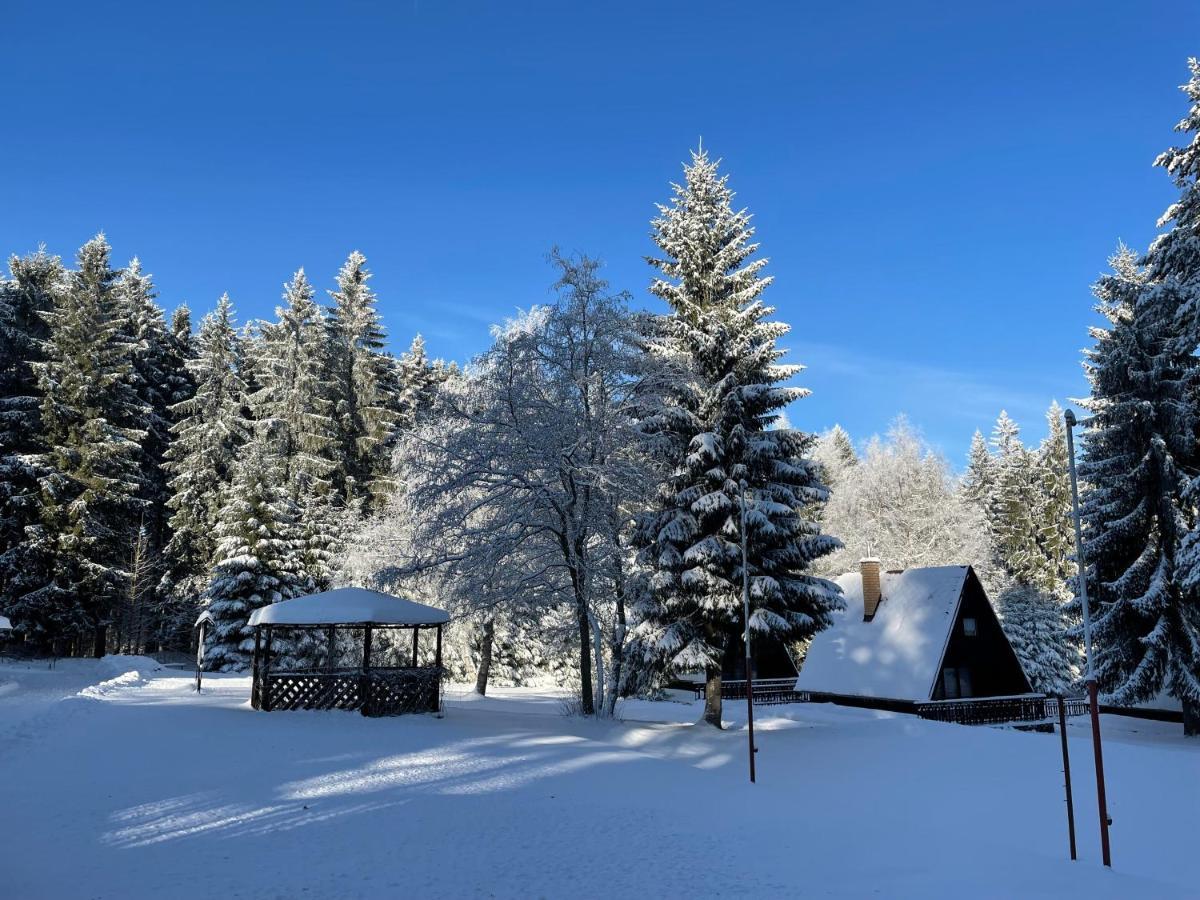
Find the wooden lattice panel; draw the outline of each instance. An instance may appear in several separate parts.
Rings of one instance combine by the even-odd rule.
[[[384,716],[420,712],[434,712],[440,708],[440,670],[435,667],[427,667],[381,672],[371,671],[366,678],[367,696],[363,711],[365,716]]]
[[[335,709],[352,710],[361,708],[360,675],[290,674],[270,674],[267,679],[267,699],[266,708],[273,710],[314,709]]]

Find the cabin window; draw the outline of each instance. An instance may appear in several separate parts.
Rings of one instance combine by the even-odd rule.
[[[972,617],[964,617],[962,621],[964,636],[973,637],[977,635],[977,620]]]
[[[946,699],[954,699],[959,697],[959,687],[957,671],[954,667],[947,667],[943,669],[943,686]]]
[[[964,698],[973,696],[970,668],[959,667],[957,673],[959,696]]]

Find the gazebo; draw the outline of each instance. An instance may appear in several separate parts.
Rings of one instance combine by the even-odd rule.
[[[441,712],[442,629],[450,617],[444,610],[363,588],[342,588],[271,604],[254,611],[248,623],[254,630],[253,674],[251,704],[255,710],[328,709],[360,710],[364,716],[383,716],[414,712]]]

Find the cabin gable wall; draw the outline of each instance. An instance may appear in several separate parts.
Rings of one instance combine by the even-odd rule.
[[[940,700],[968,697],[1006,696],[1031,692],[1030,686],[977,577],[971,572],[966,579],[954,623],[932,692],[931,699]]]

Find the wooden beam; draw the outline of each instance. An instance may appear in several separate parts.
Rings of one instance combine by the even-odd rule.
[[[260,689],[260,677],[261,625],[256,625],[254,631],[254,647],[252,661],[252,691],[251,700],[253,709],[259,709],[261,704]]]
[[[272,644],[272,626],[266,625],[266,638],[264,650],[262,681],[262,687],[264,695],[264,701],[260,707],[266,711],[271,711],[270,681],[269,680],[271,656]]]
[[[415,669],[418,665],[418,650],[420,626],[413,626],[412,658],[411,665]]]

